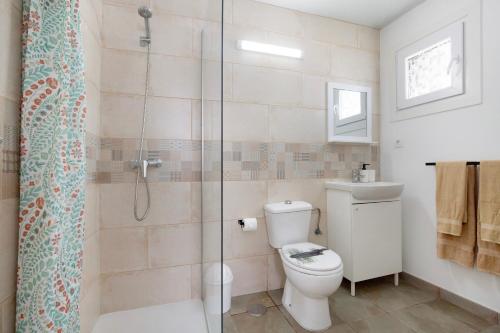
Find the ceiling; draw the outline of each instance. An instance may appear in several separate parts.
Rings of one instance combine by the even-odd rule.
[[[257,1],[304,12],[338,19],[377,28],[382,28],[402,14],[426,0],[257,0]]]

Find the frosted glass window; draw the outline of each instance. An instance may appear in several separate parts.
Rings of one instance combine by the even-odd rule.
[[[353,91],[341,90],[343,91],[339,91],[339,106],[338,108],[339,120],[347,119],[348,118],[359,115],[362,111],[361,98],[361,93]]]
[[[456,22],[403,48],[397,52],[397,105],[399,110],[459,95],[464,93],[463,73],[464,67],[463,36],[464,22]]]
[[[432,92],[451,87],[452,83],[452,74],[449,68],[452,59],[451,40],[452,39],[448,38],[411,56],[406,59],[406,71],[407,98],[412,98],[428,94]]]

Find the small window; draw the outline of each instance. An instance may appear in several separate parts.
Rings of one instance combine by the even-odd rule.
[[[398,51],[397,56],[397,71],[398,75],[397,90],[397,105],[399,110],[462,94],[464,93],[463,70],[463,22],[457,22],[442,29]]]
[[[366,118],[366,93],[357,91],[342,90],[338,90],[334,92],[336,116],[339,124],[346,124],[362,120]]]
[[[370,87],[346,84],[335,82],[329,82],[327,86],[328,94],[328,142],[345,142],[368,143],[372,143],[372,117],[371,110],[372,100]]]

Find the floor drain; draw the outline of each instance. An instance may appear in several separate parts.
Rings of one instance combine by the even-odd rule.
[[[247,308],[247,313],[252,316],[257,317],[259,317],[263,315],[267,312],[267,308],[261,304],[249,304]]]

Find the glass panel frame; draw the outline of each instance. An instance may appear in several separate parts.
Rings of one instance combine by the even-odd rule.
[[[223,49],[223,26],[224,0],[214,0],[210,5],[220,7],[220,18],[217,22],[217,26],[212,25],[202,30],[201,35],[201,131],[201,225],[202,229],[201,246],[202,250],[201,279],[201,287],[208,333],[223,333],[223,276],[223,177],[223,162],[222,158],[223,136]]]

